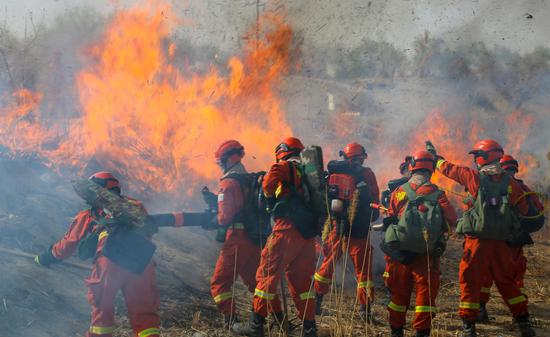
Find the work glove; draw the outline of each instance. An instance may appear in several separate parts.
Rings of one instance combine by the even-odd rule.
[[[272,212],[277,202],[277,201],[276,197],[272,196],[274,197],[266,197],[266,210],[268,213]]]
[[[444,159],[441,155],[437,154],[436,148],[430,140],[426,140],[425,142],[426,148],[427,151],[431,153],[435,158],[437,163],[440,159]]]
[[[393,216],[386,217],[384,218],[382,222],[383,222],[384,230],[388,228],[391,224],[397,224],[399,220],[398,219],[395,215],[391,215]]]
[[[35,256],[34,260],[37,265],[44,266],[49,266],[52,264],[57,263],[61,261],[54,257],[51,251],[51,246],[48,250],[39,255]]]
[[[212,213],[211,216],[211,218],[201,224],[201,227],[205,230],[215,230],[219,228],[220,226],[218,223],[217,217],[217,213]]]

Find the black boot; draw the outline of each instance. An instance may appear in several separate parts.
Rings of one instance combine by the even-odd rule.
[[[416,332],[416,337],[429,337],[431,332],[430,329],[425,330],[417,331]]]
[[[245,323],[235,322],[231,327],[231,331],[237,334],[245,336],[254,337],[264,337],[264,328],[265,318],[257,313],[252,313],[249,321]]]
[[[372,312],[372,306],[370,302],[367,304],[361,304],[360,306],[359,313],[362,320],[365,321],[370,324],[374,324],[374,318]]]
[[[463,330],[462,337],[477,337],[475,322],[476,321],[473,321],[463,320]]]
[[[536,333],[533,329],[528,314],[525,315],[516,317],[515,319],[518,324],[521,333],[521,337],[535,337]]]
[[[304,320],[303,324],[302,335],[300,336],[305,337],[318,337],[317,333],[316,322],[314,321]]]
[[[316,301],[315,314],[317,315],[321,315],[322,313],[322,303],[324,295],[322,294],[316,293]]]
[[[404,334],[403,327],[401,327],[397,328],[391,327],[391,337],[404,337]]]
[[[283,312],[279,312],[277,313],[273,313],[272,315],[274,323],[271,325],[271,329],[276,330],[274,331],[285,333],[287,336],[290,330],[290,324],[288,319]]]
[[[235,315],[227,315],[225,316],[224,317],[224,328],[227,329],[231,329],[234,323],[240,322],[237,316]]]
[[[480,309],[477,320],[478,323],[489,323],[490,321],[486,307],[486,303],[481,303],[480,305]]]

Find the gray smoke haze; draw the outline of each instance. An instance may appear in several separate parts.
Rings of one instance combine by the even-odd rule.
[[[261,9],[285,7],[296,30],[304,35],[306,43],[320,44],[343,42],[348,48],[356,45],[365,37],[389,42],[412,55],[414,39],[426,31],[453,44],[462,44],[468,41],[481,41],[490,46],[498,45],[520,52],[528,52],[539,46],[550,46],[550,42],[544,34],[550,30],[550,4],[543,0],[489,0],[481,1],[435,0],[405,1],[401,0],[379,1],[352,0],[332,1],[304,0],[275,1],[260,0]],[[240,47],[242,34],[256,18],[256,0],[241,0],[223,1],[215,0],[193,1],[172,1],[172,4],[181,15],[190,19],[189,27],[184,27],[179,30],[189,36],[193,42],[214,44],[232,52]],[[24,32],[31,11],[36,21],[44,17],[45,22],[50,22],[70,8],[81,5],[93,7],[102,14],[106,14],[117,8],[123,8],[138,2],[134,0],[117,1],[101,0],[3,0],[1,8],[5,13],[5,23],[20,33]],[[533,15],[532,19],[528,19],[528,14]]]
[[[440,141],[449,140],[454,147],[445,146],[445,156],[460,157],[468,164],[467,146],[471,145],[470,133],[477,128],[476,136],[495,137],[519,156],[534,156],[534,168],[524,177],[541,192],[550,193],[550,162],[547,157],[550,150],[550,71],[548,54],[536,47],[550,47],[550,6],[547,1],[486,0],[478,1],[425,0],[419,1],[294,0],[273,2],[260,1],[262,11],[272,8],[285,12],[300,41],[302,67],[286,78],[282,89],[285,110],[293,131],[307,143],[323,145],[326,159],[336,159],[338,150],[349,141],[364,142],[370,155],[366,165],[373,167],[381,183],[398,175],[397,167],[405,155],[422,146],[423,140],[437,134]],[[47,112],[50,123],[61,123],[80,113],[74,86],[74,76],[83,65],[83,49],[100,35],[114,8],[123,8],[136,2],[83,0],[2,0],[7,19],[1,26],[23,37],[29,10],[38,24],[43,16],[45,25],[29,53],[29,66],[15,73],[24,85],[44,93],[43,112]],[[4,246],[35,252],[45,249],[62,235],[74,213],[84,205],[73,194],[68,180],[40,164],[36,158],[30,156],[22,159],[0,158],[1,185],[10,193],[4,193],[0,201],[0,243]],[[31,281],[38,273],[31,264],[0,260],[1,270],[7,270],[17,263],[17,274],[5,273],[0,280],[0,297],[7,296],[11,315],[30,316],[34,323],[12,327],[10,320],[0,316],[0,331],[9,331],[14,336],[64,336],[51,327],[75,321],[66,331],[84,331],[87,324],[87,307],[80,275],[72,275],[66,279],[49,270],[39,288]],[[184,45],[181,58],[188,58],[197,69],[207,69],[210,64],[225,64],[226,56],[239,53],[244,43],[241,37],[256,20],[256,2],[252,0],[171,1],[186,22],[177,29],[174,39]],[[219,247],[212,239],[212,233],[186,229],[162,229],[158,237],[161,286],[182,283],[204,291]],[[172,211],[184,207],[199,210],[202,202],[168,195],[156,195],[145,203],[151,212]],[[68,303],[75,312],[70,315],[46,319],[37,315],[54,307],[58,303]],[[435,110],[440,111],[450,130],[442,136],[434,130],[443,120],[426,118]],[[4,68],[0,64],[0,92],[8,95],[11,87]],[[20,64],[21,54],[15,53],[7,58],[14,65]],[[53,293],[50,298],[37,291],[23,292],[21,286]],[[535,120],[521,129],[519,124],[525,116]],[[505,118],[517,110],[523,113],[518,120]],[[514,140],[524,139],[521,148],[515,148]],[[59,289],[58,284],[66,285],[66,294]],[[251,161],[254,154],[248,153],[245,161]],[[36,306],[41,312],[30,312]],[[220,52],[220,60],[213,58]]]

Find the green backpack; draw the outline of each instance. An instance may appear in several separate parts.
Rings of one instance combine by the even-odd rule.
[[[512,239],[520,232],[521,226],[518,215],[508,200],[510,176],[506,175],[498,182],[493,182],[487,175],[480,175],[480,186],[477,197],[474,202],[474,206],[468,210],[464,212],[463,216],[458,222],[456,232],[459,234],[466,234],[477,237],[481,239],[496,240],[508,240]]]
[[[385,243],[391,247],[399,250],[412,252],[420,254],[432,253],[444,239],[443,222],[444,224],[443,213],[438,201],[442,191],[438,190],[428,195],[418,195],[408,182],[402,186],[408,200],[406,207],[397,224],[391,224],[386,231],[385,236]],[[425,211],[418,210],[421,206]]]

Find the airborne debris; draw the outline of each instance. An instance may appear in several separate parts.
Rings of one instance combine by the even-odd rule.
[[[533,19],[533,15],[529,13],[525,13],[524,16],[526,19]]]

